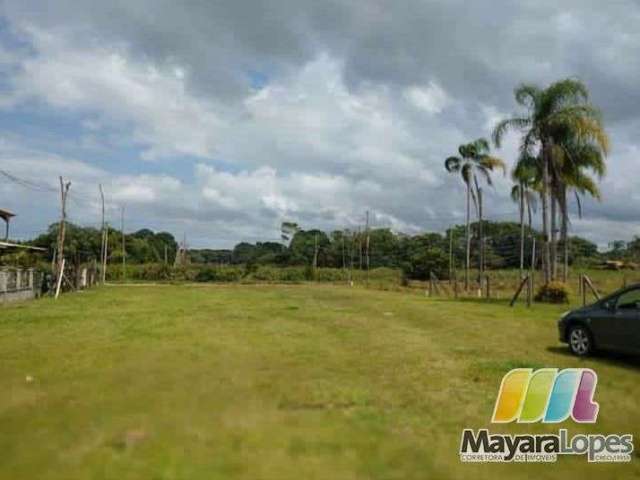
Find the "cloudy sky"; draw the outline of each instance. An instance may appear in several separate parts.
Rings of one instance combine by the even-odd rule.
[[[176,1],[171,0],[53,1],[7,0],[0,2],[0,169],[21,181],[0,177],[0,206],[15,211],[14,236],[26,239],[44,230],[58,216],[58,175],[72,181],[69,209],[70,220],[90,226],[100,223],[98,184],[104,184],[109,221],[118,225],[120,207],[125,206],[127,231],[143,227],[187,235],[191,246],[227,247],[239,241],[279,239],[279,224],[284,219],[327,229],[353,228],[363,223],[366,209],[371,210],[374,225],[409,232],[441,229],[464,220],[464,199],[460,179],[444,173],[443,160],[463,142],[488,135],[497,120],[516,111],[512,88],[524,81],[542,85],[570,75],[582,79],[592,91],[592,101],[602,109],[613,144],[607,177],[602,182],[604,202],[586,202],[584,218],[572,220],[572,230],[601,244],[640,233],[640,28],[640,4],[637,0],[601,1],[377,1],[330,0]],[[516,206],[508,199],[509,180],[500,178],[486,193],[488,218],[517,220]],[[512,165],[518,139],[512,136],[497,154]]]

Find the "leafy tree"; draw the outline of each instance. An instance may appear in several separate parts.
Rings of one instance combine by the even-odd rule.
[[[299,230],[293,237],[290,244],[290,250],[292,256],[298,263],[301,259],[304,264],[315,266],[327,264],[330,241],[329,237],[323,232],[319,230]]]

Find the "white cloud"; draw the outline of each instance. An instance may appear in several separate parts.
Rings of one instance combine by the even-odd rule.
[[[15,89],[13,96],[13,103],[31,99],[40,100],[55,108],[96,115],[99,119],[92,119],[85,122],[88,129],[95,130],[96,125],[106,122],[126,131],[132,128],[133,139],[147,148],[145,158],[180,154],[210,157],[215,149],[216,140],[224,125],[216,111],[218,107],[206,98],[197,98],[186,90],[185,70],[179,66],[161,67],[154,64],[131,60],[125,48],[72,44],[66,37],[43,31],[32,26],[24,29],[36,53],[20,60],[18,73],[12,79]]]
[[[432,114],[440,114],[452,101],[446,92],[436,83],[432,81],[426,86],[413,86],[406,89],[404,93],[405,98],[414,106],[417,108]]]

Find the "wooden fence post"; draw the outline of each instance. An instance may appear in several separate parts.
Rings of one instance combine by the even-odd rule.
[[[513,307],[513,306],[517,300],[526,282],[527,284],[529,277],[530,276],[526,276],[520,283],[519,286],[512,299],[510,302],[510,306]]]
[[[60,273],[57,279],[56,278],[57,282],[55,293],[55,297],[56,301],[59,295],[65,268],[65,258],[63,257],[61,262],[60,269]]]
[[[587,285],[592,292],[596,299],[596,300],[600,300],[600,296],[598,292],[588,276],[584,275],[585,284]]]
[[[454,298],[457,299],[458,299],[458,283],[457,276],[454,272],[454,282],[453,286],[454,290]]]
[[[580,274],[578,278],[578,296],[579,298],[582,297],[583,278],[582,279],[583,274]]]

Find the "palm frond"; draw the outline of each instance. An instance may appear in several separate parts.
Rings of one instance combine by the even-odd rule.
[[[488,141],[484,138],[479,138],[472,142],[472,144],[476,151],[477,155],[481,154],[485,154],[489,152],[490,150],[490,146]]]
[[[530,109],[534,109],[540,97],[541,91],[538,87],[532,84],[521,84],[515,89],[514,94],[517,103]]]
[[[605,156],[608,155],[610,147],[610,140],[600,121],[594,118],[580,117],[575,123],[577,137],[585,141],[592,141],[600,148]]]
[[[584,84],[580,80],[568,78],[553,83],[542,92],[542,100],[540,106],[540,113],[546,116],[562,108],[566,105],[572,105],[588,101],[588,90]]]
[[[458,157],[453,156],[447,158],[444,163],[445,167],[446,170],[451,173],[460,171],[462,164],[462,159]]]
[[[579,218],[582,218],[582,205],[579,193],[576,191],[574,191],[577,205],[578,210],[578,214]]]
[[[517,204],[520,200],[522,188],[522,186],[518,184],[516,184],[512,186],[510,194],[511,199]]]
[[[535,157],[527,154],[521,154],[518,159],[511,173],[511,177],[513,180],[526,185],[529,185],[535,182],[535,178],[539,175],[539,163]]]
[[[506,174],[506,164],[502,159],[488,155],[484,155],[479,158],[478,163],[481,167],[485,168],[491,171],[498,169],[502,170],[503,174]]]
[[[495,126],[491,135],[494,145],[499,149],[505,134],[510,130],[524,130],[531,127],[532,123],[531,119],[526,117],[515,117],[513,118],[505,119],[501,121]]]
[[[601,193],[597,185],[593,179],[587,175],[579,171],[578,170],[572,179],[570,186],[583,195],[588,194],[597,200],[601,200]]]
[[[490,186],[493,186],[493,184],[491,176],[489,169],[481,165],[477,165],[477,171],[480,172],[485,179],[486,183]]]

